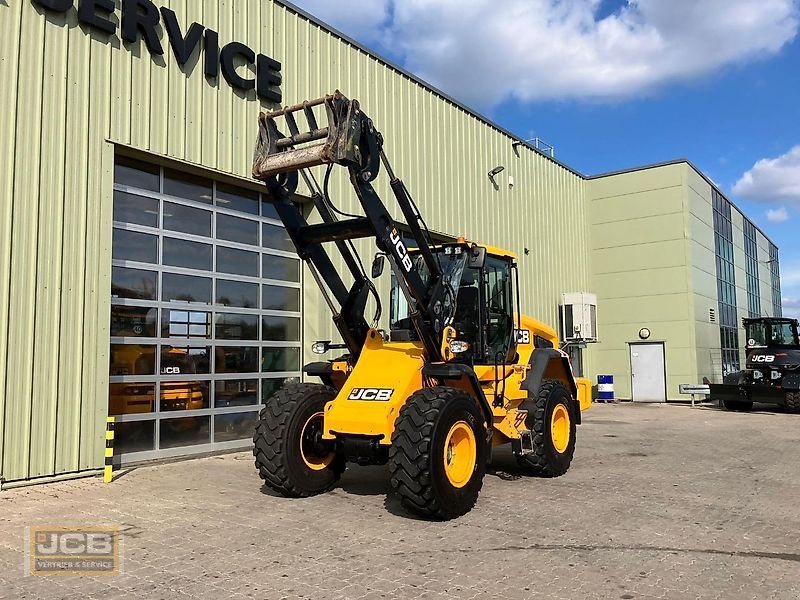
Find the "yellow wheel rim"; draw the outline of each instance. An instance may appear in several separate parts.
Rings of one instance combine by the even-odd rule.
[[[335,457],[335,452],[331,452],[323,456],[319,456],[315,449],[315,440],[316,434],[322,430],[324,413],[319,412],[312,415],[305,423],[301,432],[300,451],[304,463],[312,470],[319,471],[326,469],[332,462]]]
[[[560,454],[566,451],[570,441],[571,425],[568,408],[563,404],[557,404],[553,411],[551,419],[551,438],[556,451]]]
[[[462,488],[468,483],[474,471],[477,458],[477,446],[474,433],[470,425],[464,421],[458,421],[451,428],[446,438],[444,449],[444,462],[445,472],[450,483],[457,488]]]

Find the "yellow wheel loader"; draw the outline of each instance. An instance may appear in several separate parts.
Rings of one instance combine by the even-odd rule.
[[[294,383],[284,387],[265,403],[254,436],[255,465],[267,486],[287,496],[306,497],[332,489],[348,461],[363,465],[388,463],[392,486],[409,510],[431,518],[450,519],[466,514],[476,503],[493,446],[510,443],[519,463],[531,473],[554,478],[568,471],[575,447],[576,426],[582,420],[578,392],[567,355],[559,350],[556,333],[543,323],[519,313],[520,293],[516,257],[510,252],[461,239],[436,245],[404,183],[394,173],[383,148],[383,138],[356,101],[337,93],[260,116],[260,128],[252,175],[265,183],[288,233],[330,308],[343,343],[316,342],[313,351],[344,350],[344,356],[304,366],[305,374],[320,378],[322,384]],[[328,193],[328,177],[335,166],[345,167],[364,214],[349,215],[336,208]],[[389,331],[378,329],[382,301],[372,280],[380,276],[387,259],[392,271]],[[309,188],[322,222],[310,225],[292,200],[301,176]],[[404,222],[396,221],[371,185],[383,167]],[[378,252],[368,276],[351,239],[374,238]],[[369,296],[374,295],[378,311],[370,324],[364,317]],[[327,164],[324,186],[319,185],[310,168]],[[328,250],[339,252],[343,274],[335,267]],[[298,115],[308,123],[301,130]]]

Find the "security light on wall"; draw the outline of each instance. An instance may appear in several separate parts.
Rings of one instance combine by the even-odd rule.
[[[499,165],[488,172],[488,177],[495,190],[495,191],[499,191],[500,187],[495,179],[496,175],[497,175],[505,170],[505,166]]]
[[[495,176],[496,176],[505,170],[505,166],[497,166],[487,173],[490,180],[494,181]]]

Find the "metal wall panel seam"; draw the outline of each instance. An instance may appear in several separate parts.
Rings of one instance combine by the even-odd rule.
[[[9,479],[27,478],[30,466],[32,415],[32,386],[34,353],[33,340],[35,327],[36,236],[38,220],[38,202],[16,202],[13,208],[14,228],[12,240],[10,324],[9,347],[15,351],[9,354],[8,367],[9,396],[16,400],[9,404],[7,414],[7,444],[11,453],[12,468],[4,469],[4,476]],[[19,143],[14,159],[14,198],[38,198],[40,148],[32,141],[39,138],[42,124],[41,115],[42,100],[43,42],[44,21],[34,10],[23,11],[21,34],[26,52],[21,58],[20,71],[27,70],[35,75],[20,78],[16,136]]]
[[[217,142],[218,128],[218,109],[219,95],[218,91],[219,83],[213,86],[210,79],[206,80],[205,73],[201,79],[202,96],[200,125],[201,145],[200,152],[201,164],[218,171],[219,167]],[[207,28],[219,32],[219,2],[206,0],[204,4],[203,21]]]
[[[252,154],[240,150],[250,145],[250,141],[256,138],[254,133],[261,103],[255,90],[244,92],[236,90],[234,94],[239,101],[234,103],[233,128],[233,141],[234,153],[233,170],[236,174],[243,175],[249,174],[252,168]],[[249,34],[249,7],[251,3],[238,3],[234,5],[234,15],[232,39],[246,41],[253,45]],[[249,76],[256,76],[254,70]],[[242,67],[243,72],[247,72],[247,68]]]
[[[91,170],[86,201],[87,208],[86,263],[83,315],[84,342],[82,372],[84,394],[81,398],[81,426],[80,469],[99,468],[103,463],[103,445],[108,391],[101,388],[103,379],[101,362],[109,353],[109,338],[102,339],[100,308],[109,302],[110,286],[106,287],[102,272],[110,269],[110,253],[103,255],[104,240],[111,235],[110,220],[108,230],[104,231],[101,217],[104,203],[111,198],[111,185],[103,171],[109,167],[105,163],[105,133],[109,122],[108,103],[102,101],[110,92],[111,79],[108,64],[111,59],[109,48],[102,41],[92,38],[90,46],[90,91],[88,116],[90,140],[88,162]],[[109,315],[105,314],[105,319],[107,328]]]
[[[132,115],[134,110],[132,96],[133,65],[134,61],[133,53],[125,50],[121,47],[117,51],[111,50],[108,68],[108,76],[111,82],[111,92],[109,96],[108,110],[110,115],[114,116],[108,125],[108,133],[105,137],[112,137],[130,145],[132,141]]]
[[[218,136],[217,140],[218,152],[218,169],[232,172],[233,156],[232,141],[233,105],[232,93],[224,93],[218,105]],[[219,32],[221,41],[230,37],[232,32],[233,6],[230,0],[220,0],[219,5]],[[223,86],[221,73],[218,77],[218,86]]]
[[[60,317],[59,302],[61,283],[61,264],[64,192],[64,147],[66,136],[64,113],[66,97],[66,61],[68,37],[65,30],[45,19],[44,24],[42,84],[42,114],[56,117],[48,120],[49,126],[41,128],[39,143],[41,158],[39,166],[39,218],[37,236],[37,253],[33,376],[32,387],[32,450],[28,477],[51,475],[55,462],[55,427],[59,399],[57,393]]]
[[[64,230],[62,260],[61,329],[59,344],[59,408],[56,433],[56,473],[76,472],[79,468],[80,428],[80,399],[82,395],[81,371],[83,340],[83,328],[81,322],[84,291],[86,208],[87,187],[90,169],[88,162],[89,133],[87,124],[89,100],[89,55],[90,41],[80,28],[74,27],[69,30],[67,81],[69,86],[65,105],[67,134],[65,158],[65,183]]]
[[[0,183],[0,485],[5,477],[5,437],[7,389],[7,365],[9,345],[9,317],[10,303],[13,220],[14,177],[4,177]],[[7,5],[0,10],[7,11],[6,18],[0,20],[0,81],[6,82],[0,91],[0,106],[3,110],[0,120],[0,152],[12,160],[16,153],[17,139],[15,135],[15,129],[19,98],[18,91],[20,72],[22,7],[18,4],[13,8]]]
[[[173,86],[179,83],[181,92],[185,93],[184,83],[179,74],[174,73],[177,67],[167,38],[164,34],[161,41],[164,56],[151,55],[143,38],[138,40],[134,47],[139,53],[142,61],[147,64],[150,78],[150,92],[146,97],[149,101],[147,108],[148,151],[183,158],[174,143],[181,140],[179,134],[176,139],[173,120],[180,121],[180,117],[176,114],[180,109],[180,94],[173,96]],[[169,3],[168,8],[175,8],[174,1]],[[181,11],[176,11],[179,19],[184,15]],[[181,132],[185,125],[181,122],[180,126]]]
[[[115,50],[109,47],[108,52],[125,52],[130,54],[133,59],[131,70],[130,127],[131,137],[131,145],[145,149],[150,149],[150,126],[151,108],[149,98],[149,93],[151,86],[151,66],[155,64],[164,63],[163,57],[152,57],[147,48],[144,41],[140,39],[133,43],[125,43],[125,47]],[[112,81],[117,75],[112,71],[110,75]]]
[[[197,164],[202,163],[202,127],[204,72],[204,50],[196,50],[185,67],[187,75],[187,83],[185,133],[186,147],[185,156],[188,161]],[[178,20],[183,22],[181,30],[184,36],[193,22],[206,24],[203,14],[204,3],[195,1],[187,2],[185,16]],[[176,60],[172,54],[170,60]]]
[[[252,153],[257,135],[257,126],[253,125],[257,122],[261,110],[269,110],[272,106],[277,107],[278,103],[270,103],[257,96],[252,103],[248,103],[248,108],[245,118],[245,135],[242,147],[247,150],[241,152],[242,168],[243,173],[250,177],[252,167]],[[272,56],[271,51],[261,44],[261,23],[266,22],[267,3],[258,1],[250,4],[247,17],[247,35],[249,40],[267,56]]]

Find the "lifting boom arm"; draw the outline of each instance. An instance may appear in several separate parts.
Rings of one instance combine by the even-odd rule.
[[[421,218],[402,181],[396,177],[383,150],[383,137],[375,128],[371,119],[361,111],[358,101],[349,99],[337,91],[331,95],[260,115],[260,131],[254,158],[253,177],[265,182],[281,219],[301,259],[307,263],[333,313],[333,320],[352,356],[358,357],[369,330],[364,314],[369,292],[374,286],[365,273],[349,240],[374,236],[378,249],[387,255],[409,305],[409,316],[430,360],[439,362],[441,350],[436,335],[444,328],[443,309],[453,294],[421,227]],[[327,189],[320,190],[312,174],[305,170],[320,165],[339,165],[348,168],[351,182],[365,215],[341,220],[337,218],[327,196]],[[403,234],[372,186],[383,164],[389,176],[391,188],[429,273],[427,281],[422,278],[406,247]],[[312,200],[320,215],[322,224],[309,225],[292,198],[297,189],[301,174],[312,192]],[[348,290],[323,244],[333,242],[354,279],[352,287]],[[313,109],[324,106],[328,127],[320,128]],[[308,125],[307,131],[300,131],[294,115],[302,112]],[[277,119],[283,117],[289,134],[284,134],[277,125]]]

